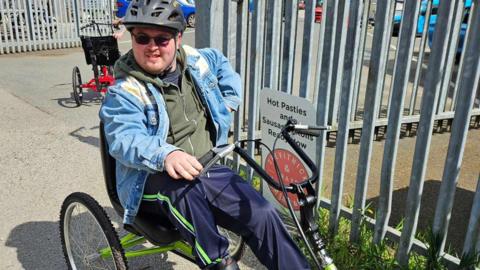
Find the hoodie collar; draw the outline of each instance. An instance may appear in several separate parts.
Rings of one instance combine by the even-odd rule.
[[[142,69],[137,63],[133,55],[133,51],[131,49],[117,61],[114,68],[115,79],[124,78],[130,76],[135,77],[136,79],[146,83],[151,83],[161,88],[165,87],[167,84],[161,80],[158,76],[150,74]],[[192,57],[187,57],[185,50],[181,47],[178,52],[176,60],[178,65],[177,64],[177,68],[182,68],[182,73],[187,67],[191,68],[196,69],[195,65],[195,61],[192,62]],[[185,66],[185,59],[187,59],[187,66]]]

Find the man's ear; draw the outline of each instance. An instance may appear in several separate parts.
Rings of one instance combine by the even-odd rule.
[[[177,43],[177,49],[178,49],[180,48],[183,35],[182,31],[181,33],[180,31],[177,36],[177,40],[176,45]]]

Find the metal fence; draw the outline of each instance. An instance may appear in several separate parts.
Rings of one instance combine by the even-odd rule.
[[[358,241],[361,220],[367,221],[374,230],[374,242],[378,243],[386,237],[399,243],[396,257],[401,265],[406,265],[412,249],[424,254],[428,246],[415,238],[432,133],[449,126],[451,134],[433,225],[433,233],[438,239],[439,254],[450,266],[459,264],[459,259],[444,253],[445,241],[466,140],[469,128],[479,126],[480,118],[479,86],[480,68],[480,18],[477,1],[440,1],[439,5],[426,1],[411,0],[399,1],[354,0],[346,1],[324,0],[320,10],[315,0],[306,0],[305,10],[298,11],[297,1],[259,0],[252,1],[232,0],[217,1],[197,0],[197,14],[196,47],[210,46],[222,49],[244,80],[245,96],[244,109],[236,114],[234,137],[240,138],[244,129],[248,127],[248,138],[259,137],[259,96],[261,89],[270,88],[308,99],[316,106],[318,125],[332,125],[335,133],[335,158],[331,202],[318,202],[330,210],[330,231],[336,232],[341,214],[352,220],[350,241]],[[412,128],[416,129],[416,140],[404,223],[401,233],[388,225],[392,206],[393,182],[400,134],[403,129],[408,133]],[[379,202],[375,210],[377,218],[371,219],[363,215],[371,163],[372,146],[375,135],[382,129],[386,132],[381,177]],[[347,142],[361,130],[359,158],[353,209],[345,209],[342,204]],[[477,188],[463,251],[464,255],[480,251],[479,222],[480,217],[479,188]],[[328,135],[323,133],[317,144],[317,160],[322,176]],[[315,18],[321,11],[322,17],[318,23]],[[254,154],[253,145],[249,145],[248,152]]]
[[[62,48],[74,47],[80,45],[79,34],[86,34],[96,35],[93,31],[89,32],[83,32],[79,29],[93,20],[99,22],[112,23],[113,5],[111,0],[0,0],[0,54]]]

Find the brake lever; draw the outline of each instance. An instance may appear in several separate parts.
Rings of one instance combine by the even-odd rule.
[[[213,148],[197,160],[202,164],[203,168],[199,175],[199,176],[203,176],[212,166],[218,162],[218,160],[226,156],[232,152],[234,150],[235,146],[234,144],[224,144],[226,145],[221,145]]]

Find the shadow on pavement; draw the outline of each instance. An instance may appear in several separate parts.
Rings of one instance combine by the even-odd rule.
[[[82,105],[79,107],[84,106],[101,105],[103,100],[103,95],[90,89],[86,89],[83,93],[83,98]],[[73,94],[74,93],[70,92],[70,97],[66,98],[62,98],[52,99],[57,101],[58,105],[65,108],[76,108],[78,107],[74,99]]]
[[[86,127],[81,127],[69,133],[70,136],[77,138],[80,142],[88,144],[94,146],[98,148],[100,144],[100,141],[98,137],[92,136],[85,136],[81,134],[81,131],[86,129],[84,128]],[[98,129],[99,127],[100,126],[97,126],[90,128],[90,130]]]
[[[66,265],[63,259],[59,231],[59,222],[36,221],[38,222],[29,222],[16,226],[10,233],[6,242],[6,246],[16,248],[17,258],[23,269],[30,270],[54,270],[58,269],[61,270],[66,269]]]
[[[450,219],[446,245],[446,251],[449,245],[451,249],[450,254],[461,254],[464,240],[468,225],[473,200],[475,193],[472,191],[457,187],[456,190],[454,203]],[[417,230],[417,233],[425,234],[432,225],[434,218],[437,199],[440,189],[441,181],[437,180],[427,180],[424,184],[423,192]],[[389,225],[393,227],[397,226],[404,218],[408,193],[408,187],[393,191],[392,212]],[[375,197],[367,201],[367,206],[370,202],[374,210],[379,198]]]
[[[11,247],[16,249],[17,257],[22,269],[31,270],[62,270],[68,268],[64,260],[60,235],[59,222],[37,221],[39,222],[29,222],[16,226],[10,233],[6,242],[6,246]],[[143,257],[133,258],[128,260],[129,269],[139,269],[146,270],[161,269],[170,270],[174,269],[175,263],[168,260],[168,254],[164,254],[148,255]],[[107,213],[111,217],[114,224],[121,220],[111,207],[103,207]],[[122,236],[122,231],[118,233]]]

